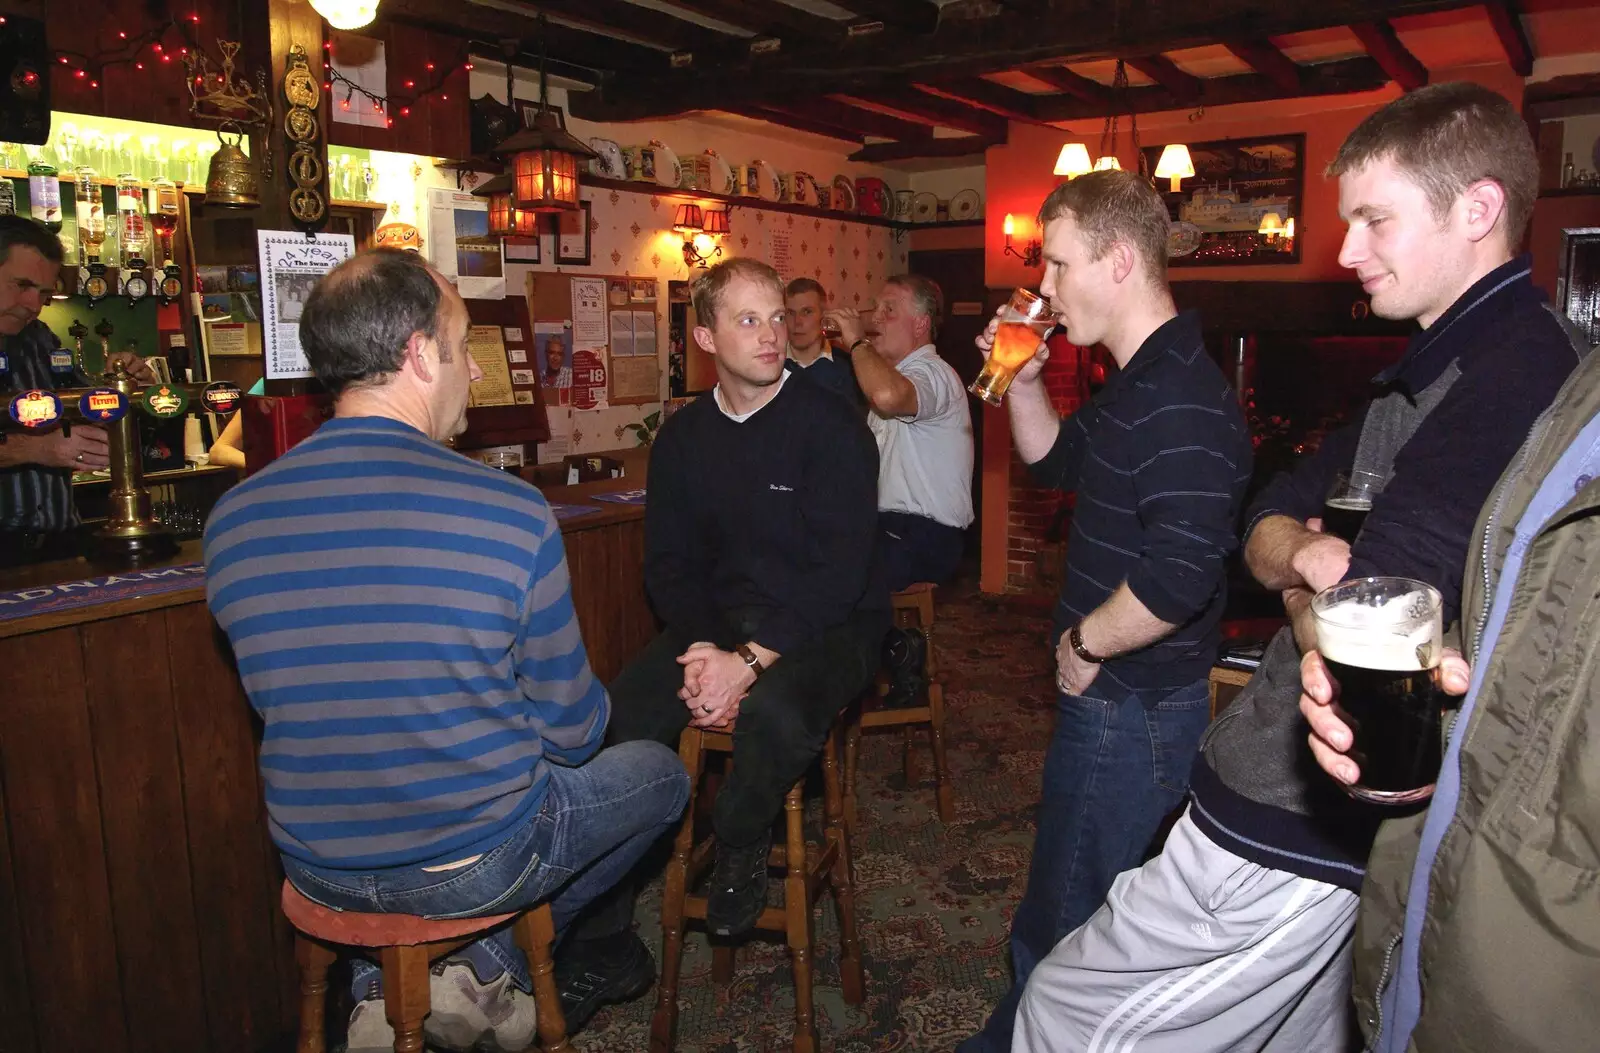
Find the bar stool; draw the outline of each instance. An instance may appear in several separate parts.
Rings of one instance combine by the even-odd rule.
[[[295,930],[295,951],[300,973],[301,1008],[297,1053],[324,1053],[324,1021],[328,969],[336,958],[336,947],[358,947],[377,951],[383,975],[386,1017],[395,1031],[394,1053],[423,1053],[422,1025],[430,1009],[430,964],[506,922],[514,922],[516,940],[527,955],[532,975],[541,1046],[545,1053],[571,1053],[553,974],[552,950],[555,934],[550,907],[545,903],[521,912],[454,920],[432,920],[412,915],[330,910],[306,898],[286,880],[281,891],[282,910]]]
[[[785,869],[783,906],[765,908],[756,922],[755,930],[785,934],[792,956],[796,1023],[792,1053],[816,1053],[818,1048],[812,988],[812,908],[824,886],[831,888],[837,908],[841,934],[840,974],[844,1001],[855,1006],[864,999],[864,977],[856,929],[852,866],[838,761],[842,746],[842,731],[837,721],[830,731],[823,752],[824,802],[824,843],[807,843],[803,826],[803,778],[792,787],[784,800],[785,839],[772,847],[768,866]],[[662,900],[663,956],[657,1003],[651,1024],[651,1053],[670,1053],[674,1048],[685,919],[705,919],[707,898],[688,892],[715,855],[714,835],[695,842],[694,829],[697,795],[708,752],[732,753],[732,731],[704,731],[690,726],[681,735],[679,754],[691,779],[690,795],[672,859],[667,866]],[[726,986],[734,975],[734,948],[725,944],[713,945],[713,980]]]
[[[943,688],[937,677],[931,630],[934,623],[934,584],[918,583],[891,595],[894,624],[900,628],[916,628],[926,640],[926,685],[920,705],[905,707],[882,707],[875,703],[887,693],[888,685],[880,675],[876,693],[862,699],[859,721],[852,723],[846,737],[845,760],[845,804],[847,820],[854,826],[857,806],[855,787],[860,735],[865,728],[904,726],[903,767],[907,784],[920,781],[913,733],[917,726],[928,725],[934,769],[936,810],[940,821],[949,824],[954,820],[953,798],[944,738],[945,720]]]

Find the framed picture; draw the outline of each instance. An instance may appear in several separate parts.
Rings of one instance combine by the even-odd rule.
[[[557,246],[555,262],[559,265],[590,266],[590,254],[591,202],[582,200],[577,211],[565,211],[558,214]]]
[[[541,239],[536,236],[531,238],[517,237],[508,237],[503,239],[504,260],[508,263],[537,264],[541,262]]]
[[[515,104],[524,129],[533,127],[534,121],[540,107],[538,101],[518,100]],[[564,110],[558,106],[552,105],[548,107],[551,113],[556,117],[558,126],[565,131],[565,119]]]
[[[1172,221],[1168,250],[1170,267],[1299,263],[1303,222],[1302,211],[1305,164],[1305,134],[1280,136],[1195,143],[1187,145],[1196,175],[1183,180],[1181,192],[1171,193],[1167,180],[1156,179]],[[1142,148],[1146,171],[1154,172],[1164,146]]]

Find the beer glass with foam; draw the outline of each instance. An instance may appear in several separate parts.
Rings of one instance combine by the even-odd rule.
[[[1015,289],[1001,314],[992,349],[982,370],[968,390],[991,405],[999,406],[1016,373],[1034,357],[1053,322],[1046,300],[1025,289]]]

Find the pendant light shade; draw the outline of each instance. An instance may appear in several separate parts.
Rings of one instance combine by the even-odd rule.
[[[1174,193],[1181,192],[1181,179],[1195,176],[1195,171],[1187,146],[1182,144],[1170,144],[1165,146],[1159,160],[1154,174],[1157,179],[1165,178],[1170,180],[1170,191]]]
[[[1073,179],[1092,170],[1092,166],[1086,145],[1082,143],[1067,143],[1062,148],[1055,165],[1054,174],[1069,179]]]
[[[333,28],[339,30],[353,30],[368,26],[375,18],[378,4],[377,0],[310,0],[310,6]]]
[[[579,209],[578,163],[598,156],[594,150],[567,131],[559,113],[551,109],[548,103],[548,81],[544,66],[543,37],[546,21],[541,14],[540,104],[531,125],[514,133],[498,146],[495,152],[511,161],[512,202],[520,210],[535,212],[561,212]],[[513,47],[507,54],[507,99],[510,106],[513,95],[511,58],[515,56]]]

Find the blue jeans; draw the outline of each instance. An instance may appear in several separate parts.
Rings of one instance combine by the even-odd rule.
[[[417,866],[365,873],[314,867],[286,856],[283,860],[287,876],[306,897],[331,909],[414,914],[441,919],[509,913],[548,900],[558,936],[581,908],[612,886],[679,817],[688,799],[688,778],[676,752],[658,743],[637,740],[605,749],[578,768],[552,766],[548,791],[540,809],[496,847],[470,865],[447,871],[425,871]],[[471,964],[480,981],[489,982],[508,969],[522,990],[532,990],[526,961],[507,927],[457,952]],[[371,961],[357,959],[351,987],[357,1001],[365,997],[378,972]]]
[[[1088,920],[1101,906],[1117,874],[1139,865],[1163,818],[1182,803],[1200,738],[1209,721],[1208,688],[1205,680],[1171,691],[1136,691],[1124,688],[1102,672],[1082,696],[1059,695],[1057,720],[1045,760],[1035,846],[1026,892],[1014,916],[1010,943],[1014,983],[995,1008],[983,1030],[957,1047],[960,1053],[1001,1053],[1010,1049],[1016,1011],[1031,971],[1062,939]]]

